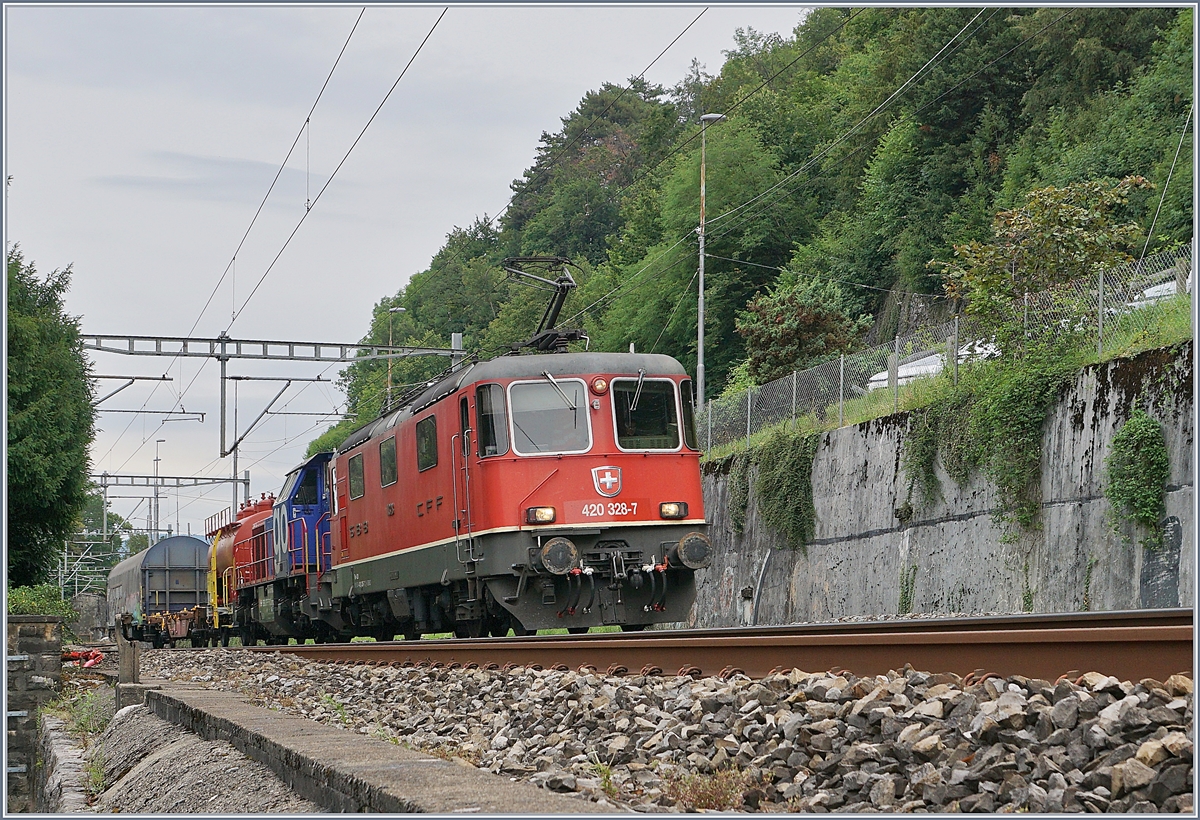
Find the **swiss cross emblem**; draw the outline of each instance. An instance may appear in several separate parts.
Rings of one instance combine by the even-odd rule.
[[[600,495],[606,497],[612,497],[618,495],[621,490],[621,471],[619,467],[604,466],[591,469],[595,489]]]

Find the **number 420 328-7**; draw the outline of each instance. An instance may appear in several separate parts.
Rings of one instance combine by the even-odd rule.
[[[581,512],[582,516],[586,517],[617,516],[636,515],[638,502],[597,502],[583,504]]]

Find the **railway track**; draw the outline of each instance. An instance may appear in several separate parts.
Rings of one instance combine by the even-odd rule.
[[[322,661],[477,666],[590,667],[616,674],[727,674],[736,670],[758,678],[778,669],[821,671],[838,668],[860,675],[879,674],[911,664],[916,669],[965,675],[982,672],[1055,680],[1066,674],[1096,671],[1125,680],[1160,679],[1193,669],[1193,612],[1189,609],[854,622],[796,626],[499,638],[248,647],[247,651],[286,652]]]

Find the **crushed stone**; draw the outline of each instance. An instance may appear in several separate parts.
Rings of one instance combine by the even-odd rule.
[[[458,758],[499,775],[645,812],[712,808],[769,811],[930,812],[1192,812],[1194,723],[1191,679],[1183,675],[1129,682],[1093,672],[1052,682],[1018,676],[969,678],[911,670],[859,678],[847,672],[782,672],[757,680],[745,677],[610,676],[589,671],[452,669],[324,663],[286,654],[214,649],[195,652],[152,651],[143,656],[143,675],[238,692],[251,702],[447,758]]]
[[[298,796],[263,764],[250,760],[225,741],[208,741],[151,713],[145,705],[132,705],[118,711],[103,733],[94,740],[88,752],[89,763],[102,762],[105,788],[92,807],[96,812],[220,814],[249,813],[320,813],[322,808]]]

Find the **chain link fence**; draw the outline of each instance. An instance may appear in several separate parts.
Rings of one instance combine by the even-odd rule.
[[[734,395],[710,400],[697,416],[698,435],[705,451],[741,441],[746,442],[758,431],[777,424],[810,416],[823,426],[835,420],[842,425],[849,407],[857,414],[885,415],[899,409],[899,387],[940,374],[949,365],[956,381],[959,364],[1000,353],[987,324],[973,317],[957,316],[952,321],[919,329],[886,343],[849,354]],[[1015,327],[1023,325],[1027,335],[1063,331],[1094,336],[1098,355],[1135,346],[1167,321],[1190,321],[1190,297],[1192,281],[1191,245],[1157,255],[1019,299],[1003,307],[1000,318]]]

